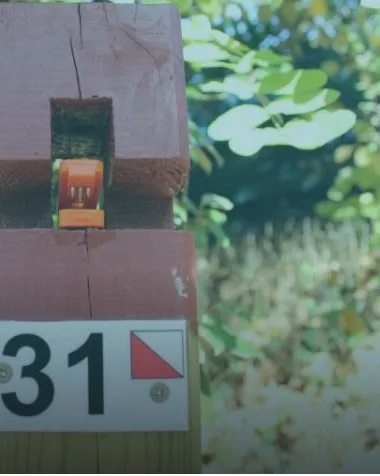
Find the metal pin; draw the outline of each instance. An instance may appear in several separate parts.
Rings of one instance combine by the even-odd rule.
[[[158,382],[151,387],[150,392],[150,396],[153,401],[157,403],[162,403],[166,401],[170,396],[170,391],[169,387],[165,384],[160,382]]]
[[[78,202],[80,205],[83,201],[83,189],[84,188],[80,187],[78,189]]]
[[[6,363],[2,362],[4,363],[0,363],[0,383],[4,383],[3,384],[7,383],[12,379],[13,375],[13,370],[11,366]]]

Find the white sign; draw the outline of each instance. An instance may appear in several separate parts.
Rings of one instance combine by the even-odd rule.
[[[0,321],[0,431],[94,432],[113,431],[187,431],[189,426],[188,417],[188,390],[186,336],[187,325],[185,320],[104,321],[88,320],[52,322]]]

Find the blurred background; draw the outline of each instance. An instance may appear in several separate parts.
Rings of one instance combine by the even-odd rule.
[[[216,473],[377,473],[380,466],[380,168],[380,1],[374,0],[173,0],[181,12],[186,74],[192,169],[189,187],[175,202],[175,225],[193,231],[197,242],[204,472]],[[151,0],[138,3],[169,3]]]
[[[199,316],[201,328],[201,352],[204,472],[260,473],[345,473],[378,472],[380,465],[380,385],[378,377],[380,366],[380,253],[380,102],[380,6],[378,1],[340,0],[239,0],[232,2],[217,0],[177,0],[181,10],[193,168],[188,191],[177,202],[177,225],[192,229],[197,239],[199,262]]]

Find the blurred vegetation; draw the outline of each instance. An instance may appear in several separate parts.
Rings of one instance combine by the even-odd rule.
[[[378,382],[380,342],[380,253],[370,247],[370,226],[355,227],[350,223],[322,228],[316,223],[305,221],[302,229],[287,229],[282,236],[275,235],[269,226],[264,239],[257,242],[253,236],[244,237],[238,246],[212,252],[199,258],[199,274],[201,319],[204,438],[205,472],[258,473],[290,472],[295,473],[377,473],[379,465],[380,422],[379,389]]]
[[[177,203],[177,214],[183,214],[180,223],[195,231],[199,248],[199,292],[205,472],[258,473],[291,472],[296,473],[379,472],[380,425],[377,378],[377,356],[380,351],[379,251],[380,221],[379,151],[380,17],[376,2],[300,1],[280,1],[195,2],[181,2],[183,16],[184,54],[187,65],[192,161],[208,175],[231,160],[236,161],[228,170],[239,169],[238,191],[251,190],[243,175],[250,167],[240,168],[238,161],[256,162],[269,160],[263,149],[270,149],[276,156],[268,173],[274,177],[282,154],[290,148],[302,151],[299,163],[322,154],[327,158],[309,174],[295,173],[295,181],[304,182],[300,188],[305,195],[323,180],[324,164],[334,165],[324,200],[316,206],[325,222],[304,220],[301,227],[284,226],[280,233],[268,224],[260,236],[234,237],[232,247],[223,229],[236,202],[233,196],[200,195],[197,205],[185,194]],[[271,186],[264,199],[276,198],[275,186],[282,187],[280,174],[266,182]],[[308,62],[307,54],[319,51],[319,60]],[[206,246],[213,234],[217,246]],[[253,200],[250,213],[256,213]]]
[[[380,144],[380,0],[181,0],[173,0],[181,12],[186,68],[192,174],[189,187],[175,202],[175,226],[193,231],[199,251],[198,277],[205,472],[377,473],[380,466],[380,408],[378,377],[380,369]],[[146,0],[139,3],[165,3],[169,0]],[[230,227],[235,217],[244,227]],[[241,230],[256,230],[244,236]],[[282,221],[280,231],[274,224]]]

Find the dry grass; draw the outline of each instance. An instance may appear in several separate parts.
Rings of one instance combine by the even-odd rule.
[[[378,252],[369,247],[369,228],[350,224],[322,229],[318,224],[309,222],[299,231],[290,229],[275,240],[269,228],[263,241],[259,242],[253,237],[247,237],[226,254],[215,252],[206,258],[199,257],[200,302],[202,318],[202,375],[206,385],[203,403],[205,471],[241,473],[274,472],[324,473],[345,472],[376,472],[380,465],[379,439],[380,423],[380,384],[378,378],[380,367],[379,288],[380,262]]]

